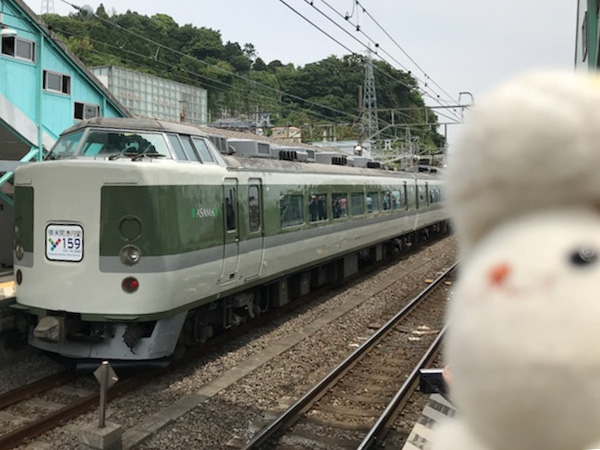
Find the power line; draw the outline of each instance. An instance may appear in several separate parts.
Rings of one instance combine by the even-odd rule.
[[[158,49],[162,48],[173,53],[200,63],[224,73],[240,79],[247,83],[259,86],[269,91],[321,108],[347,116],[353,119],[357,119],[356,115],[320,104],[286,92],[241,76],[240,75],[217,66],[207,63],[192,56],[186,54],[127,29],[118,24],[106,19],[91,12],[91,15],[103,22],[152,44],[157,46]],[[350,54],[355,55],[353,51],[332,36],[324,30],[319,27],[288,4],[283,0],[279,0],[289,8],[323,33],[339,45],[346,49]],[[82,11],[82,8],[65,0],[60,0],[79,11]],[[387,76],[410,89],[410,87],[406,85],[401,81],[383,72]],[[385,124],[389,125],[385,120],[378,119]],[[305,111],[315,114],[315,112],[310,110]],[[376,66],[374,66],[376,70],[381,70]],[[199,73],[194,75],[202,77]],[[214,83],[218,80],[210,80]],[[332,118],[322,115],[328,119]],[[141,55],[147,58],[149,58],[145,55]],[[389,65],[392,65],[383,60]],[[429,94],[425,92],[426,95],[431,95]],[[229,88],[231,86],[226,84]]]
[[[332,40],[345,49],[351,54],[353,55],[356,53],[343,44],[338,40],[333,37],[313,22],[305,16],[291,6],[283,0],[278,0],[294,12],[312,25]]]
[[[229,84],[219,80],[213,79],[202,74],[178,67],[179,70],[207,81],[207,82],[225,86],[225,88],[220,88],[212,85],[212,89],[226,93],[233,91],[242,94],[248,94],[255,99],[262,98],[278,103],[276,99],[255,91],[246,91],[240,86]],[[144,54],[131,50],[126,49],[120,46],[93,39],[89,37],[80,35],[64,30],[54,28],[56,32],[82,39],[86,39],[93,43],[99,44],[142,58],[154,61],[158,63],[173,68],[170,64],[166,62],[149,55]],[[297,109],[321,118],[329,120],[335,119],[334,117],[325,115],[319,112],[297,106]],[[99,54],[107,56],[115,56],[114,54],[104,52],[94,49],[93,52]],[[352,116],[357,120],[359,116]],[[125,60],[120,56],[118,56],[123,61]],[[282,107],[279,103],[277,106]]]
[[[283,3],[294,12],[320,31],[324,34],[329,37],[353,55],[356,55],[353,51],[336,39],[334,38],[320,27],[310,20],[305,16],[292,7],[283,0],[278,0]],[[383,73],[388,77],[394,80],[398,83],[410,89],[410,87],[400,80],[382,71],[376,66],[373,67],[377,70]],[[422,95],[427,95],[440,105],[445,106],[441,103],[439,99],[434,97],[422,88],[418,87],[416,88],[421,91]],[[314,6],[314,4],[307,2],[314,8],[322,14],[326,16],[329,20],[333,20],[324,13]],[[376,55],[385,62],[391,67],[393,67],[392,65],[379,55]],[[358,40],[362,45],[368,48],[367,45]],[[460,121],[460,119],[457,115],[455,119]],[[448,116],[443,116],[445,117],[451,120]],[[358,38],[352,37],[356,40]],[[338,27],[340,26],[336,24]]]
[[[356,0],[356,4],[361,7],[363,12],[375,23],[405,55],[418,69],[422,71],[424,75],[436,85],[447,96],[452,99],[452,96],[449,94],[438,84],[430,77],[429,77],[425,71],[396,41],[379,23],[360,3],[359,0]]]
[[[312,101],[280,90],[258,82],[245,78],[240,75],[217,66],[213,65],[160,43],[152,40],[140,34],[138,34],[121,26],[94,13],[93,16],[101,21],[121,30],[137,37],[156,46],[172,52],[179,55],[196,61],[204,65],[241,79],[255,85],[260,86],[268,90],[288,97],[300,101],[347,116],[354,119],[356,116],[344,111],[339,110]],[[60,0],[77,10],[81,12],[81,7],[73,4],[65,0]]]
[[[314,5],[314,0],[303,0],[309,5],[337,27],[369,51],[371,51],[370,47],[350,33],[326,14]],[[375,46],[379,50],[383,52],[391,58],[395,62],[406,71],[410,73],[410,70],[405,67],[388,52],[382,48],[379,44],[365,33],[357,25],[357,30],[367,37]],[[292,8],[289,8],[295,12],[321,31],[328,36],[331,37],[330,35],[324,32],[321,28],[317,26],[305,17]],[[341,17],[347,20],[347,16],[343,16],[324,0],[322,1]],[[374,53],[382,60],[391,66],[391,64],[379,55],[378,55],[376,50]],[[396,81],[409,89],[411,88],[399,80]],[[430,96],[432,95],[423,90],[423,94]],[[422,81],[415,77],[419,81],[423,82],[427,87],[427,83]],[[342,45],[340,42],[334,39],[338,44]],[[349,50],[352,54],[356,54],[350,50]],[[434,92],[438,98],[440,97]],[[286,6],[290,6],[286,4]],[[344,48],[348,48],[344,46]]]
[[[394,77],[379,68],[375,65],[374,64],[374,69],[381,73],[385,76],[393,80],[398,82],[397,78]],[[458,116],[453,118],[446,115],[445,114],[435,110],[435,114],[441,115],[443,117],[449,120],[452,120],[460,122],[460,119],[458,119]],[[443,105],[440,103],[441,107],[445,109],[450,107],[449,106]]]
[[[411,74],[413,73],[405,66],[396,59],[388,52],[374,39],[367,34],[358,23],[354,24],[349,20],[354,13],[350,15],[343,15],[325,0],[321,1],[336,14],[347,22],[354,26],[358,32],[362,34],[374,44],[376,48],[384,53],[406,71]],[[429,87],[427,81],[430,78],[420,67],[391,37],[385,30],[383,30],[409,59],[424,73],[426,80],[424,81],[415,75],[412,76],[415,78],[427,88],[431,89],[438,99],[440,98],[439,94]],[[432,80],[431,81],[441,89],[451,102],[455,101],[450,94],[449,94],[440,86]],[[424,94],[434,99],[432,95],[428,93],[424,89]],[[365,9],[361,6],[364,12],[375,21]],[[359,2],[355,0],[353,4],[353,10],[355,5],[359,5]],[[381,59],[385,61],[382,57],[375,52]],[[313,3],[310,4],[314,6]],[[376,22],[378,26],[380,25]]]

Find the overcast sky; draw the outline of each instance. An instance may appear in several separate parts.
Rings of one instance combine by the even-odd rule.
[[[347,27],[351,34],[366,44],[371,39],[380,45],[379,55],[399,69],[410,69],[421,81],[426,79],[425,73],[432,81],[427,84],[444,98],[448,97],[433,82],[437,84],[456,101],[460,92],[469,91],[475,98],[501,81],[526,71],[541,68],[560,68],[573,71],[577,1],[567,0],[359,0],[366,13],[355,9],[351,21],[359,24],[364,34]],[[253,43],[260,57],[267,63],[275,59],[300,65],[320,60],[332,54],[339,56],[349,54],[347,50],[318,30],[286,6],[283,1],[315,23],[356,53],[364,52],[364,47],[327,20],[305,0],[171,0],[167,1],[143,0],[104,0],[106,12],[125,13],[128,9],[149,16],[158,13],[169,14],[180,26],[187,23],[220,31],[224,42]],[[313,0],[314,5],[339,23],[344,22],[327,4],[342,14],[352,14],[355,0]],[[54,0],[55,12],[64,15],[75,10],[60,0]],[[26,0],[33,10],[40,13],[41,0]],[[449,138],[451,143],[458,126],[449,126]],[[80,6],[87,2],[81,0],[68,0]],[[468,96],[462,95],[462,103],[468,102]],[[430,106],[438,104],[430,99],[426,101]],[[99,2],[89,4],[95,11]],[[410,60],[399,47],[409,54]],[[391,36],[396,44],[381,29]],[[448,99],[445,104],[453,103]]]

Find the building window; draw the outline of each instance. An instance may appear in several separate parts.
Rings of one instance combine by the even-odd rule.
[[[100,105],[82,103],[78,102],[74,102],[74,119],[85,120],[100,116]]]
[[[60,93],[70,95],[71,91],[71,77],[67,75],[62,74],[45,70],[44,73],[43,88],[48,91]]]
[[[2,48],[1,50],[3,55],[9,56],[28,61],[35,62],[35,42],[15,37],[4,37],[2,40]]]

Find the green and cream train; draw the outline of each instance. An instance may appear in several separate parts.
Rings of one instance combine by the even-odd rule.
[[[360,265],[382,260],[391,243],[399,243],[416,233],[444,229],[447,217],[442,206],[442,182],[435,174],[388,171],[380,168],[343,166],[344,158],[337,156],[329,164],[301,161],[307,157],[297,150],[279,150],[278,158],[245,156],[217,149],[206,134],[197,127],[151,120],[103,118],[80,122],[63,133],[44,162],[21,166],[15,174],[15,233],[14,264],[17,303],[13,305],[31,318],[29,341],[35,347],[78,360],[161,361],[174,353],[177,345],[202,342],[224,328],[233,327],[328,282],[337,282],[357,272]],[[258,156],[272,156],[259,147]]]

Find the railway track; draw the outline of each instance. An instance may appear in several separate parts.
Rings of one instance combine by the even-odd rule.
[[[98,406],[99,400],[99,393],[95,380],[88,380],[87,387],[83,388],[74,386],[69,383],[81,381],[83,377],[71,371],[65,371],[44,378],[35,382],[0,395],[0,422],[6,422],[2,429],[5,433],[0,434],[0,449],[11,449],[30,440],[41,434]],[[133,376],[118,382],[108,393],[108,400],[121,396],[145,383],[154,374],[146,373]],[[60,398],[60,401],[44,400],[44,396],[51,399]]]
[[[443,313],[448,287],[445,282],[454,272],[455,264],[432,283],[383,326],[360,347],[273,422],[261,430],[244,446],[243,450],[274,448],[282,449],[293,448],[372,448],[381,443],[387,430],[415,388],[418,380],[418,370],[430,364],[438,354],[443,333]],[[440,313],[436,322],[427,327],[421,325],[427,322],[426,316],[436,309]]]
[[[82,376],[70,371],[66,371],[48,377],[28,385],[0,395],[0,449],[10,449],[27,442],[57,426],[62,425],[76,417],[98,407],[99,397],[97,382],[90,376],[87,389],[67,388],[72,383],[81,380]],[[262,316],[256,321],[244,324],[228,333],[216,337],[186,353],[184,358],[174,361],[169,370],[174,369],[224,343],[247,332],[262,323],[268,323],[277,317],[294,309],[315,297],[338,288],[334,286],[328,286],[274,311],[270,314]],[[157,371],[133,376],[120,381],[108,391],[107,401],[113,400],[145,384],[149,378],[156,377]],[[377,269],[374,265],[352,278],[360,278]],[[52,391],[59,391],[58,395]],[[33,406],[27,404],[32,401]],[[55,401],[58,396],[61,400]],[[71,391],[71,396],[66,392]]]

